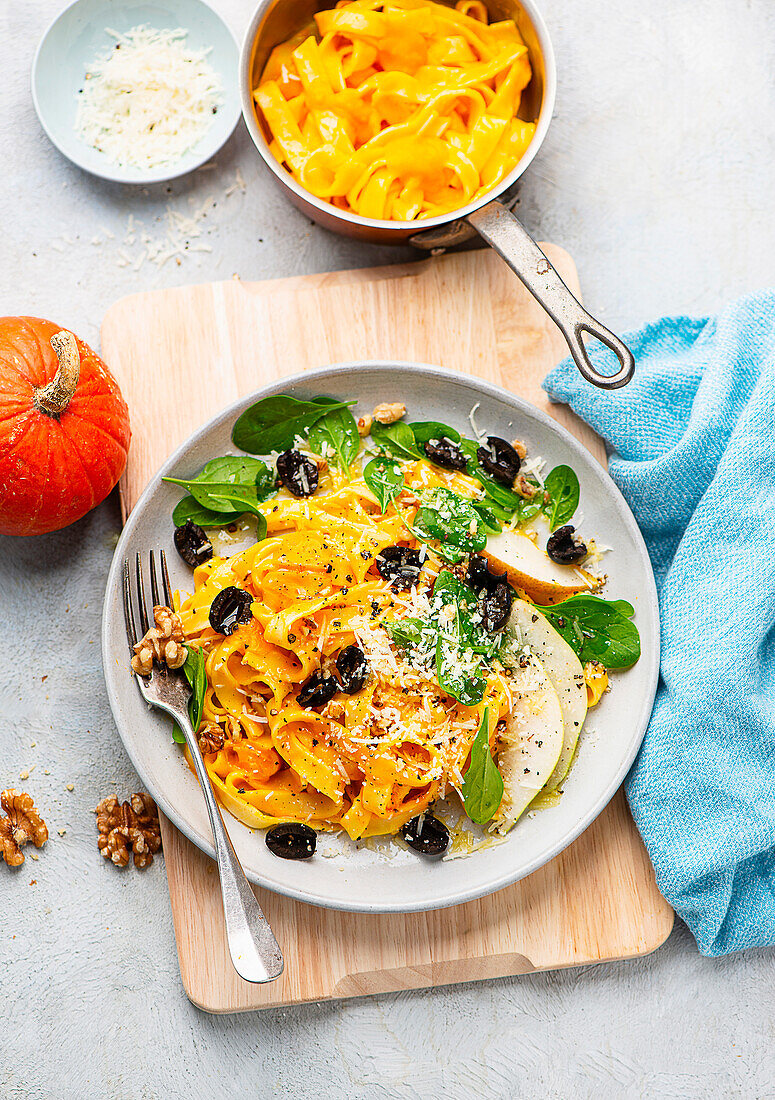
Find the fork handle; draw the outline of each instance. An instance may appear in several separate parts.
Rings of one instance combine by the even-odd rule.
[[[190,721],[176,715],[176,721],[181,727],[191,754],[207,808],[213,836],[219,873],[228,946],[233,965],[240,976],[248,982],[261,983],[276,980],[283,973],[284,961],[280,948],[249,883],[229,837]]]

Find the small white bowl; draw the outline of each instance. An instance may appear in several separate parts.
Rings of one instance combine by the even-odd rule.
[[[111,181],[135,184],[159,183],[186,174],[209,160],[232,134],[241,112],[237,78],[239,50],[233,34],[218,14],[201,0],[76,0],[50,24],[38,47],[32,67],[32,96],[42,127],[55,146],[76,165],[93,174]],[[85,73],[95,58],[109,52],[112,44],[107,28],[124,33],[141,23],[160,30],[182,28],[188,31],[187,44],[196,49],[211,48],[207,59],[222,80],[223,103],[214,117],[211,127],[196,145],[178,161],[150,170],[118,166],[103,153],[84,142],[77,134],[75,124],[79,89],[83,87]]]

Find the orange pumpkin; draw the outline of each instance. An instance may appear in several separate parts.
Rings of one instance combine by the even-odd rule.
[[[57,530],[78,520],[107,496],[124,471],[131,434],[127,407],[115,380],[99,357],[72,333],[47,320],[30,317],[0,317],[0,534],[35,535]]]

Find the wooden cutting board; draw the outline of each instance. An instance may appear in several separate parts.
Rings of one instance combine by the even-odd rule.
[[[539,385],[547,370],[565,354],[562,338],[541,309],[493,252],[487,250],[429,258],[418,263],[254,283],[232,281],[144,293],[123,299],[109,310],[102,327],[102,349],[129,402],[134,435],[121,494],[127,514],[157,467],[175,447],[222,406],[276,378],[335,361],[388,357],[435,363],[498,383],[553,415],[604,461],[602,442],[565,407],[551,406]],[[252,985],[237,977],[228,958],[215,865],[162,817],[164,850],[183,984],[192,1002],[209,1012],[231,1012],[474,980],[635,956],[652,951],[669,936],[674,914],[656,888],[653,870],[620,791],[591,827],[559,857],[523,881],[483,900],[433,912],[407,915],[350,914],[307,906],[255,888],[287,960],[284,975],[272,985]],[[568,254],[555,246],[544,246],[570,286],[578,293],[576,269]]]

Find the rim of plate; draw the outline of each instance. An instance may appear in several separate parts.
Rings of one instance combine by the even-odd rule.
[[[111,615],[111,597],[117,588],[126,545],[131,543],[134,530],[155,492],[161,477],[185,456],[192,447],[213,430],[236,417],[244,408],[260,399],[303,384],[311,388],[325,378],[341,377],[356,369],[374,375],[396,368],[425,378],[430,382],[463,384],[514,409],[518,413],[554,434],[583,462],[595,461],[583,444],[547,414],[498,385],[431,364],[386,359],[341,362],[290,375],[237,399],[201,426],[179,445],[155,472],[131,512],[119,538],[109,570],[104,599],[101,634],[103,668],[110,706],[121,741],[135,769],[162,811],[189,840],[213,859],[216,854],[211,838],[200,834],[168,800],[165,793],[138,760],[131,741],[122,730],[121,705],[114,687],[111,658],[115,656],[111,634],[115,626],[115,616]],[[323,896],[283,882],[281,866],[275,879],[244,868],[250,881],[274,892],[320,907],[356,912],[405,913],[437,909],[460,904],[493,894],[534,872],[561,853],[595,820],[619,789],[638,752],[650,718],[657,687],[660,655],[660,625],[657,592],[647,548],[628,503],[603,466],[598,472],[617,513],[640,552],[645,575],[644,605],[653,615],[653,633],[637,664],[643,673],[646,685],[640,709],[623,756],[612,778],[590,806],[564,833],[561,840],[548,844],[517,869],[507,867],[487,881],[474,886],[459,886],[437,898],[411,903],[386,901],[354,903],[345,898]],[[122,643],[122,655],[126,657],[123,618],[118,633]],[[476,852],[454,863],[464,868]],[[223,812],[227,826],[236,821],[228,811]]]
[[[103,167],[101,163],[89,164],[73,150],[66,148],[58,135],[57,129],[50,125],[38,93],[39,67],[41,55],[50,37],[74,10],[89,0],[73,0],[48,23],[36,47],[30,74],[30,88],[36,115],[45,134],[61,155],[83,171],[110,182],[128,185],[145,186],[172,181],[195,171],[217,154],[232,136],[242,114],[242,107],[236,80],[235,69],[218,72],[225,85],[232,80],[235,99],[228,127],[216,142],[207,141],[208,134],[203,134],[201,156],[196,145],[180,159],[183,167],[172,165],[151,170],[142,175],[126,176],[127,169],[106,159]],[[239,58],[240,45],[232,29],[218,11],[204,0],[182,0],[192,8],[204,9],[222,26],[233,43],[237,62]],[[124,0],[103,0],[105,17],[109,22],[111,9],[124,7]],[[187,159],[195,154],[194,159]]]

